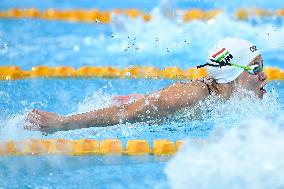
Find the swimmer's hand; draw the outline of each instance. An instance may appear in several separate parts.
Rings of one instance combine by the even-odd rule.
[[[24,126],[25,129],[30,130],[38,130],[46,134],[49,134],[55,132],[59,130],[64,130],[64,117],[56,114],[57,113],[48,112],[35,109],[33,109],[32,112],[29,113],[26,119],[29,123],[28,125]]]

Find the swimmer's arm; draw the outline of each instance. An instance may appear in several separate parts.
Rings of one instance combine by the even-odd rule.
[[[148,95],[145,96],[134,102],[117,106],[113,106],[80,114],[65,117],[57,115],[58,114],[38,110],[34,110],[29,114],[27,119],[32,125],[25,126],[26,129],[39,130],[48,133],[65,130],[70,130],[91,127],[101,127],[114,125],[127,122],[132,123],[157,119],[160,119],[169,115],[182,108],[194,105],[194,104],[208,96],[208,90],[205,84],[200,82],[193,82],[189,84],[185,84],[177,83]]]
[[[129,118],[128,122],[136,122],[147,121],[157,119],[161,119],[169,115],[173,114],[178,110],[185,107],[189,107],[195,104],[199,101],[205,99],[209,94],[207,88],[205,88],[203,83],[197,82],[187,83],[189,84],[176,83],[159,91],[157,91],[143,98],[139,99],[136,103],[132,103],[128,105],[128,114]]]
[[[121,123],[129,122],[130,123],[146,121],[162,118],[173,113],[178,110],[185,107],[191,106],[208,96],[208,91],[204,84],[196,82],[193,82],[189,84],[183,84],[177,83],[161,90],[145,96],[136,101],[131,103],[118,106],[114,106],[85,113],[66,117],[62,121],[62,130],[66,130],[82,128],[91,127],[101,127],[115,125]]]

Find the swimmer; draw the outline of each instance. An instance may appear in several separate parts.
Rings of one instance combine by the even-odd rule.
[[[266,92],[265,88],[267,76],[263,71],[263,60],[256,46],[246,40],[235,38],[224,38],[215,45],[213,49],[209,51],[209,55],[206,64],[197,67],[206,67],[208,71],[208,76],[203,78],[187,82],[178,82],[147,95],[142,95],[136,94],[129,96],[123,96],[115,98],[116,104],[109,107],[71,116],[61,116],[57,114],[34,109],[27,117],[30,125],[25,126],[26,129],[35,130],[39,130],[46,133],[92,127],[101,127],[110,126],[122,123],[126,123],[145,122],[155,120],[159,121],[183,108],[192,107],[199,102],[214,94],[228,100],[239,87],[254,92],[255,96],[261,99]]]

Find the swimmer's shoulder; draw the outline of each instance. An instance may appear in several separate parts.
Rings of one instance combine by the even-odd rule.
[[[208,86],[208,85],[201,80],[191,80],[193,81],[185,82],[178,82],[174,84],[176,85],[182,89],[183,89],[189,92],[197,94],[199,98],[206,98],[209,94],[210,96],[210,92]]]

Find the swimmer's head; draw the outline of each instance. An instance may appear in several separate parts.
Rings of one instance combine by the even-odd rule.
[[[234,66],[225,65],[228,63],[237,65],[242,66],[248,66],[253,59],[260,54],[255,45],[248,41],[238,38],[228,37],[219,41],[210,51],[206,62],[213,65],[217,65],[217,67],[211,66],[207,66],[208,73],[211,77],[215,79],[217,83],[228,83],[234,80],[245,70],[240,67]]]
[[[256,46],[252,43],[246,40],[241,39],[237,38],[230,37],[220,40],[210,51],[207,60],[206,67],[208,71],[208,75],[214,79],[215,79],[217,83],[230,83],[233,81],[241,86],[246,89],[254,91],[256,95],[260,98],[262,98],[265,91],[263,88],[265,86],[266,74],[262,71],[263,65],[263,61],[261,56]]]

